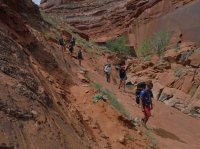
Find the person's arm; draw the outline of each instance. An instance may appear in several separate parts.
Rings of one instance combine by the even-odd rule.
[[[127,71],[130,67],[132,64],[130,64],[126,67],[125,71]]]

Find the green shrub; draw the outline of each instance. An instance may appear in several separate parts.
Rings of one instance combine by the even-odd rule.
[[[154,34],[153,39],[153,48],[155,51],[157,55],[161,56],[162,54],[165,50],[168,43],[169,43],[170,37],[171,36],[169,32],[165,31],[160,31],[162,32],[158,32]]]
[[[129,114],[126,110],[124,106],[118,101],[116,97],[112,92],[107,89],[102,87],[99,83],[93,83],[92,86],[93,87],[99,91],[93,98],[94,101],[93,102],[95,103],[102,99],[104,99],[105,96],[109,101],[112,106],[124,116],[128,118],[129,118]]]
[[[130,47],[126,46],[126,42],[127,38],[125,36],[121,36],[114,40],[110,40],[106,42],[106,47],[110,50],[114,52],[117,52],[127,54],[131,54],[132,51]]]
[[[166,47],[170,40],[171,34],[170,36],[170,32],[166,31],[159,31],[161,32],[157,32],[149,38],[142,43],[139,47],[137,51],[138,51],[138,55],[144,57],[146,57],[153,54],[158,54],[156,55],[161,56],[166,49]]]
[[[176,68],[174,72],[176,77],[181,78],[187,74],[188,70],[183,68]]]
[[[98,83],[94,83],[92,84],[91,85],[91,86],[98,90],[99,90],[103,87]]]
[[[144,57],[146,57],[152,54],[153,54],[152,47],[152,42],[153,42],[151,38],[146,40],[145,40],[138,49],[137,51],[139,51],[138,55]]]

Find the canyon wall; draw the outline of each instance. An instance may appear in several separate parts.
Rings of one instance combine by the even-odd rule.
[[[45,12],[52,15],[61,17],[62,21],[66,21],[74,27],[83,31],[94,41],[99,42],[105,42],[106,40],[114,38],[123,34],[128,34],[130,39],[130,45],[137,47],[140,42],[142,41],[155,31],[157,31],[157,27],[159,23],[159,28],[162,28],[163,24],[158,22],[164,22],[168,19],[168,15],[174,12],[180,12],[180,10],[194,0],[143,0],[145,1],[137,0],[100,0],[102,1],[94,0],[60,1],[50,0],[41,1],[41,9]],[[181,30],[182,26],[177,28],[177,23],[173,23],[176,25],[170,25],[176,27],[172,30]],[[191,16],[187,15],[183,18],[186,19]],[[177,16],[177,19],[183,19]],[[176,20],[176,16],[174,19]]]

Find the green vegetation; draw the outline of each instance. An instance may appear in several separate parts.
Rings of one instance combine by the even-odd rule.
[[[117,52],[127,54],[131,54],[132,51],[130,47],[126,46],[126,44],[127,38],[124,36],[120,36],[122,37],[119,37],[114,40],[110,40],[106,43],[106,47],[110,50],[114,52]]]
[[[153,135],[151,131],[152,130],[147,129],[143,132],[146,137],[147,137],[151,144],[151,147],[150,148],[155,149],[159,148],[156,146],[158,146],[158,142],[154,136]],[[147,148],[149,148],[148,146]]]
[[[116,97],[112,92],[105,88],[101,88],[103,87],[98,83],[91,84],[93,85],[91,86],[95,88],[100,92],[98,93],[93,97],[95,98],[93,98],[95,103],[102,99],[105,100],[107,100],[108,99],[111,105],[117,110],[124,116],[128,118],[129,118],[129,114],[126,110],[124,106],[118,101]]]
[[[189,93],[191,96],[192,98],[194,96],[198,88],[198,86],[197,85],[193,85],[189,92]]]
[[[175,72],[175,76],[179,78],[181,78],[187,74],[188,70],[183,68],[176,68],[174,74]]]
[[[96,89],[99,90],[103,87],[98,83],[92,83],[91,86]]]
[[[138,56],[146,57],[151,55],[156,54],[159,56],[161,56],[166,49],[166,47],[169,42],[171,36],[169,32],[167,31],[162,31],[155,33],[155,34],[143,42],[140,46],[137,51],[138,51]]]
[[[136,139],[132,136],[128,135],[127,138],[129,141],[134,141]]]

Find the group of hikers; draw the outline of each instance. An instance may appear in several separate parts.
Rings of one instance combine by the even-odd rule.
[[[151,115],[151,111],[153,108],[152,100],[153,96],[152,91],[153,85],[152,81],[148,81],[146,82],[141,82],[137,84],[136,95],[136,103],[141,106],[142,110],[143,114],[144,112],[144,117],[142,120],[142,121],[146,126],[146,124],[148,120]],[[124,61],[119,64],[115,66],[116,71],[118,71],[120,81],[118,89],[120,89],[122,86],[124,90],[125,91],[127,76],[127,70],[129,69],[130,65],[126,66]],[[105,77],[106,75],[106,80],[109,84],[111,82],[112,66],[111,64],[106,64],[104,67]],[[69,43],[69,45],[68,47],[71,57],[74,51],[74,48],[76,41],[74,37],[72,37]],[[64,52],[67,46],[64,40],[64,35],[62,32],[61,36],[62,35],[60,39],[59,40],[59,44],[61,45],[63,52]],[[79,63],[80,67],[81,66],[81,62],[83,58],[82,52],[80,48],[79,47],[76,58],[78,59]]]
[[[153,88],[153,84],[151,80],[150,80],[146,82],[141,82],[136,84],[137,88],[136,89],[135,96],[136,94],[136,103],[141,107],[143,114],[144,112],[144,116],[142,119],[143,125],[144,123],[145,127],[148,120],[151,115],[151,110],[153,109],[153,105],[152,101],[153,97],[152,88]],[[120,81],[118,89],[119,89],[122,87],[124,88],[124,92],[125,91],[127,76],[127,74],[126,73],[130,66],[129,64],[126,68],[125,62],[120,63],[120,64],[115,66],[115,68],[118,72],[119,73],[119,77]],[[106,75],[106,80],[109,84],[110,83],[112,71],[112,65],[110,64],[106,64],[104,67],[105,77]]]
[[[69,43],[69,46],[66,45],[64,38],[64,33],[61,33],[61,38],[59,40],[59,44],[61,45],[63,52],[64,52],[67,47],[69,51],[71,56],[73,55],[75,43],[76,43],[76,40],[73,36],[71,39]],[[83,55],[80,47],[77,53],[77,58],[79,62],[80,67],[81,66],[81,62],[83,59]]]
[[[119,76],[120,80],[119,87],[118,86],[119,90],[122,86],[124,89],[125,92],[125,89],[127,77],[126,73],[130,66],[129,64],[126,68],[125,63],[126,62],[121,62],[120,64],[115,66],[115,69],[119,72]],[[110,82],[111,75],[112,71],[112,67],[111,64],[106,64],[104,67],[104,71],[106,76],[106,80],[109,84]]]

